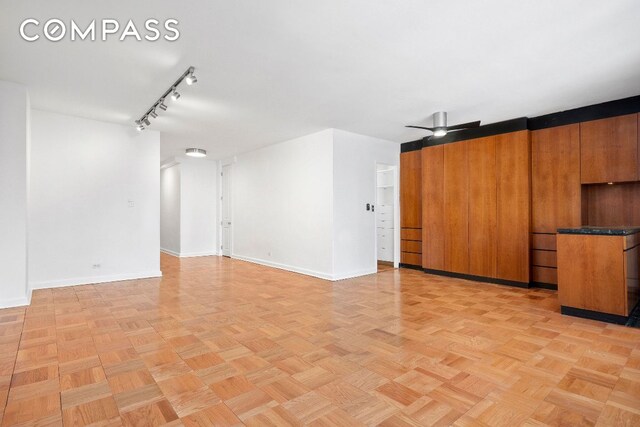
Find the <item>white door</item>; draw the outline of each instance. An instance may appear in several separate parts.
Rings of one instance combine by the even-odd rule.
[[[231,165],[224,165],[222,168],[222,194],[221,198],[222,210],[222,255],[230,257],[231,255],[231,230],[232,226],[231,217]]]

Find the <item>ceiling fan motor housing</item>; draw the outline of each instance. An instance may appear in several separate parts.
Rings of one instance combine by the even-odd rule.
[[[433,127],[436,128],[446,128],[447,124],[447,113],[445,112],[437,112],[433,114]]]

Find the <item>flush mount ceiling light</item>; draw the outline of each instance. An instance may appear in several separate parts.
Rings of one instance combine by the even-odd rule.
[[[195,72],[195,68],[191,66],[179,77],[169,89],[165,91],[161,97],[135,122],[137,131],[141,131],[150,125],[149,117],[154,119],[158,117],[157,108],[159,108],[163,111],[166,111],[168,107],[165,103],[166,97],[170,95],[174,101],[180,98],[180,94],[177,90],[178,86],[185,80],[189,86],[197,82],[194,72]],[[206,157],[206,151],[205,153],[199,157]]]
[[[202,158],[207,156],[206,150],[197,148],[189,148],[187,149],[186,150],[186,155],[192,157]]]

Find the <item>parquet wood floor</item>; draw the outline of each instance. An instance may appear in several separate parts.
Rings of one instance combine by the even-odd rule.
[[[181,260],[162,255],[163,278],[35,291],[31,307],[0,310],[0,401],[3,406],[1,426],[45,425],[165,425],[180,426],[235,425],[388,426],[453,425],[457,426],[640,425],[640,330],[561,316],[555,292],[537,289],[527,290],[432,276],[404,269],[334,283],[226,258],[210,257]]]

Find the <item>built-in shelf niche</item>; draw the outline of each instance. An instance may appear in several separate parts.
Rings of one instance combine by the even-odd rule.
[[[582,185],[582,221],[583,225],[595,226],[640,226],[640,182],[627,182],[629,183],[597,184]]]

